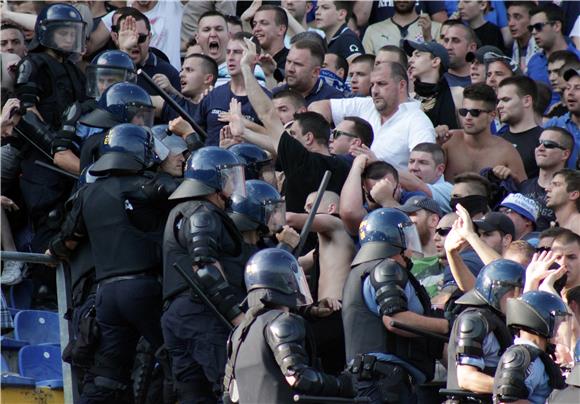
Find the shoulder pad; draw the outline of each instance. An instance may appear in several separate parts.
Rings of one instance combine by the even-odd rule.
[[[381,315],[388,316],[408,310],[408,300],[406,295],[404,289],[408,281],[408,275],[405,269],[392,260],[386,259],[379,263],[376,267],[372,269],[370,276],[370,281],[375,291],[375,299],[378,305]]]
[[[483,343],[485,338],[489,332],[489,325],[486,318],[478,312],[474,310],[469,310],[460,314],[455,323],[455,336],[457,345],[456,346],[456,357],[461,354],[462,355],[478,357],[483,357]]]
[[[507,349],[500,359],[494,379],[494,389],[493,394],[495,403],[496,399],[502,402],[511,402],[528,398],[529,392],[525,384],[527,373],[529,366],[535,359],[529,349],[523,345],[514,345]]]
[[[213,232],[217,230],[219,225],[219,218],[211,212],[204,209],[200,209],[190,216],[189,221],[190,226],[190,230],[192,234],[199,232]]]
[[[18,66],[18,70],[17,74],[16,85],[21,85],[28,84],[35,74],[37,69],[37,65],[28,57],[22,60]]]
[[[296,342],[300,343],[305,340],[306,333],[303,321],[298,317],[289,313],[283,313],[268,324],[268,333],[273,341],[280,343]]]

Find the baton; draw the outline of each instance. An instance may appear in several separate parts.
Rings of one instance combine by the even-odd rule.
[[[295,394],[293,397],[293,401],[296,402],[324,403],[347,403],[351,404],[356,403],[370,403],[371,401],[369,397],[344,398],[342,397],[318,396],[309,395]]]
[[[50,160],[54,161],[52,156],[51,156],[37,144],[28,136],[20,129],[16,127],[13,127],[13,129],[17,134],[23,138],[38,151]]]
[[[59,260],[52,256],[49,256],[45,254],[33,253],[27,253],[15,251],[0,251],[0,259],[4,261],[18,261],[39,264],[44,264],[53,265],[58,264]]]
[[[192,118],[181,106],[162,89],[158,86],[148,74],[141,69],[137,69],[137,74],[141,76],[149,85],[153,87],[156,91],[170,107],[174,110],[186,121],[190,124],[201,139],[203,143],[207,138],[207,134]]]
[[[74,179],[78,181],[79,177],[67,171],[55,166],[46,163],[35,159],[34,163],[39,166],[46,168],[52,171],[60,174]]]
[[[230,331],[233,329],[233,325],[229,322],[210,300],[197,282],[194,278],[188,276],[184,269],[177,263],[174,263],[173,266],[186,282],[195,292],[198,297],[202,300],[207,307],[211,309],[218,318]]]
[[[424,337],[431,339],[435,339],[439,341],[447,343],[449,340],[447,336],[419,328],[412,326],[393,320],[390,322],[390,326],[397,328],[401,330],[415,334],[419,336]]]
[[[317,192],[316,198],[312,206],[311,210],[303,227],[300,234],[300,241],[295,251],[295,257],[298,258],[303,248],[311,228],[314,218],[316,214],[322,198],[324,193],[325,192],[332,174],[329,170],[326,170]]]

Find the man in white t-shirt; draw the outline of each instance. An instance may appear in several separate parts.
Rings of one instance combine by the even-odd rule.
[[[389,162],[398,169],[406,169],[411,150],[419,143],[435,143],[436,135],[433,125],[425,113],[421,111],[419,103],[413,101],[403,102],[398,101],[408,99],[408,77],[403,67],[397,63],[387,62],[376,66],[371,74],[371,97],[323,100],[310,104],[309,109],[320,113],[336,125],[342,121],[345,116],[357,116],[369,122],[373,128],[374,138],[371,149],[379,159]]]

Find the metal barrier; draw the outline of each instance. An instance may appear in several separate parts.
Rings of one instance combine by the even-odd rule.
[[[68,267],[65,263],[54,258],[43,254],[26,253],[10,251],[0,251],[0,259],[4,261],[10,260],[54,266],[56,270],[56,279],[58,306],[60,337],[61,354],[64,349],[69,343],[71,332],[69,322],[63,318],[71,304],[71,295],[70,272]],[[73,404],[79,401],[76,375],[70,364],[61,360],[63,375],[63,387],[65,404]]]

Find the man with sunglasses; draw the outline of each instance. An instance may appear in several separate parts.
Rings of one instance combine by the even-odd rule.
[[[560,7],[553,4],[546,4],[534,10],[532,13],[529,29],[536,43],[542,50],[542,52],[538,52],[529,60],[527,68],[527,75],[532,79],[550,84],[548,73],[548,59],[552,53],[561,50],[568,50],[580,56],[580,52],[571,44],[567,43],[563,32],[564,28],[564,16]],[[556,103],[559,99],[558,93],[552,92],[552,99],[551,104]]]
[[[458,174],[466,172],[479,172],[483,169],[489,167],[504,166],[510,169],[513,177],[519,181],[527,179],[521,157],[512,145],[505,140],[491,134],[490,125],[496,114],[497,97],[492,88],[484,84],[476,84],[464,89],[463,107],[459,110],[460,118],[464,131],[451,137],[443,146],[447,154],[447,166],[445,172],[445,178],[450,181]]]
[[[169,63],[163,60],[153,52],[151,51],[150,46],[152,34],[149,19],[143,14],[137,10],[133,10],[129,12],[124,12],[111,33],[111,37],[116,46],[130,56],[134,63],[137,69],[141,69],[151,77],[157,74],[161,74],[165,76],[173,88],[180,92],[181,89],[180,80],[178,71]],[[138,76],[137,83],[147,91],[151,95],[157,95],[157,92],[140,76]]]
[[[370,148],[373,140],[373,130],[370,124],[363,119],[355,116],[348,116],[332,130],[329,149],[332,154],[340,156],[346,160],[351,166],[355,157],[352,153],[356,150],[361,149],[365,147]]]

